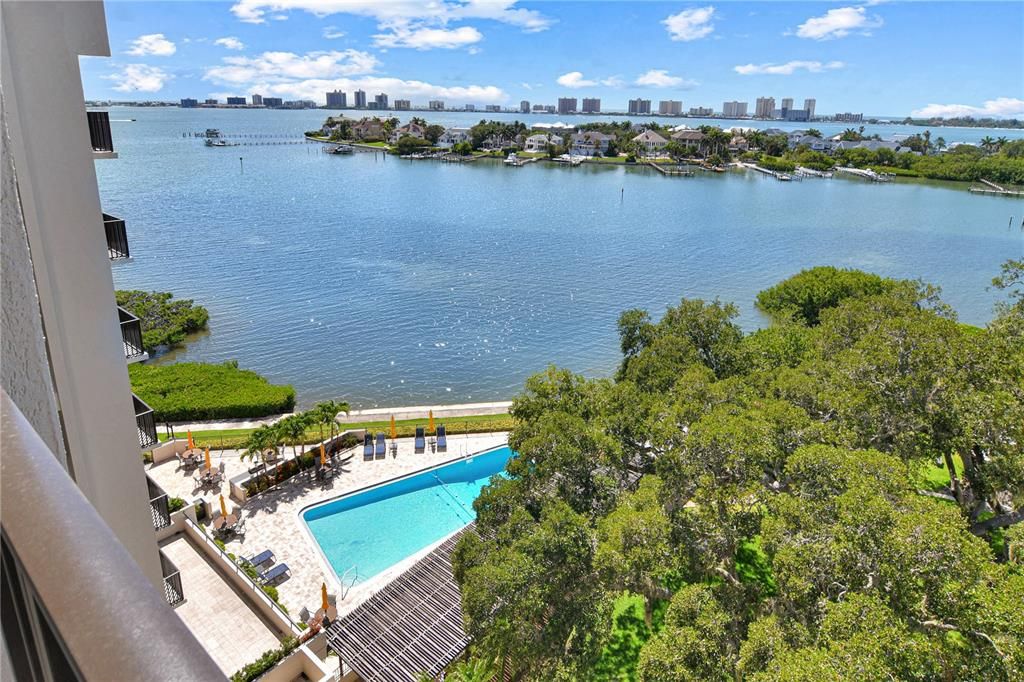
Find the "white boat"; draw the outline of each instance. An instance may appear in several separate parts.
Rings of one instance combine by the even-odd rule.
[[[511,152],[508,156],[503,162],[506,166],[507,165],[518,167],[523,165],[523,161],[518,158],[515,152]]]
[[[222,139],[215,139],[207,138],[205,141],[205,145],[209,147],[225,147],[232,146],[226,141]]]
[[[334,154],[350,154],[354,152],[354,148],[350,145],[344,144],[340,144],[335,146],[327,148],[325,153]]]

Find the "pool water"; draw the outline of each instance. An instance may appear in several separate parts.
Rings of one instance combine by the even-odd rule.
[[[472,504],[493,475],[501,473],[513,453],[505,446],[312,507],[301,514],[303,520],[339,579],[346,584],[359,584],[475,520]]]

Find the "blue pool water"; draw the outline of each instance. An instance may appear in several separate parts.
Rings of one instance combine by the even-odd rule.
[[[302,518],[337,576],[347,582],[362,582],[475,520],[473,502],[493,475],[501,473],[512,453],[508,447],[503,447],[315,506],[302,513]]]

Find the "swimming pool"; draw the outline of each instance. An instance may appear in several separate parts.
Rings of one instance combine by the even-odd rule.
[[[301,517],[334,573],[347,584],[358,584],[452,533],[475,519],[472,503],[492,476],[501,472],[513,453],[506,445],[498,448],[314,506],[302,512]]]

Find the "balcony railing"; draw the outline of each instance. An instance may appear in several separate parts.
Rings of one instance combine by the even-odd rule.
[[[154,482],[147,475],[147,483],[150,499],[150,506],[153,525],[155,530],[159,530],[165,528],[171,524],[168,495]]]
[[[151,449],[158,441],[153,410],[143,401],[133,394],[132,396],[134,405],[137,428],[140,447],[143,450]]]
[[[92,111],[88,111],[87,114],[91,145],[94,152],[112,154],[114,150],[112,142],[108,112]]]
[[[165,600],[144,575],[130,555],[5,393],[0,389],[0,439],[3,503],[0,584],[3,608],[4,668],[11,680],[146,680],[152,682],[225,679],[223,674],[181,619],[165,607]],[[45,504],[40,504],[39,491],[46,490]],[[164,572],[172,583],[174,574]]]
[[[167,601],[172,607],[184,602],[184,597],[180,573],[177,567],[161,551],[159,554],[162,568],[165,597]]]
[[[144,360],[149,357],[143,346],[141,320],[123,308],[117,307],[126,360],[130,363]]]
[[[126,259],[130,258],[129,246],[126,231],[125,221],[114,216],[104,213],[103,216],[109,255],[110,260]]]

